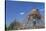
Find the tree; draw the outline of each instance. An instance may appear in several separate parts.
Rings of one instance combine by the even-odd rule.
[[[21,25],[22,26],[20,22],[18,22],[15,20],[16,21],[12,22],[8,28],[8,30],[16,30],[20,29]]]

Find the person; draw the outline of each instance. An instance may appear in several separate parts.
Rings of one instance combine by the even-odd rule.
[[[33,24],[35,27],[36,23],[36,19],[33,19]]]
[[[31,14],[29,14],[28,20],[27,24],[29,21],[33,21],[33,25],[35,28],[37,19],[40,20],[41,18],[41,17],[40,13],[38,9],[33,9],[31,12]]]

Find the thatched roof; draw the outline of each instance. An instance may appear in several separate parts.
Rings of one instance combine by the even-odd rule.
[[[40,19],[41,17],[40,13],[38,9],[32,9],[31,14],[30,12],[29,17],[32,16],[36,17]]]

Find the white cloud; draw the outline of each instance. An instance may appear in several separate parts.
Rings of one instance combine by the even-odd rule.
[[[23,15],[24,13],[25,12],[20,12],[20,15]]]

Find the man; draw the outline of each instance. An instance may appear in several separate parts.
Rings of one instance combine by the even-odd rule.
[[[30,12],[32,13],[29,15],[27,24],[30,22],[28,21],[32,21],[29,23],[32,23],[33,25],[33,29],[36,25],[36,21],[41,19],[41,16],[38,10],[39,9],[34,9]],[[30,24],[30,25],[31,25],[32,24]]]

